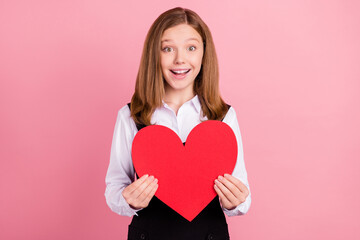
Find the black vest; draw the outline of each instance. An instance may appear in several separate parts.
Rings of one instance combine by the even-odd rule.
[[[128,240],[228,240],[229,239],[228,227],[225,216],[221,207],[218,195],[190,222],[187,220],[155,196],[154,196],[147,207],[137,212],[138,216],[134,215],[128,229]],[[139,130],[147,125],[136,125],[137,129]],[[230,106],[231,105],[227,105],[229,110]],[[130,103],[128,103],[129,109],[130,107]]]

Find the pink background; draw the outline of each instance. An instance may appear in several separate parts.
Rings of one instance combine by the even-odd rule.
[[[117,215],[108,208],[105,201],[105,176],[109,161],[111,143],[117,111],[129,101],[133,91],[145,36],[152,22],[164,11],[177,6],[187,7],[197,12],[211,29],[219,57],[221,89],[224,99],[236,109],[243,139],[245,161],[252,194],[252,205],[247,215],[228,218],[231,239],[360,239],[360,196],[359,191],[360,171],[360,28],[359,1],[330,0],[316,1],[263,0],[253,1],[106,1],[102,0],[26,1],[0,1],[0,145],[0,239],[125,239],[131,218]]]

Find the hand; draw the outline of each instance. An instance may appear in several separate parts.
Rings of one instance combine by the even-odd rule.
[[[220,176],[215,181],[214,189],[219,196],[220,198],[221,205],[225,208],[229,210],[231,210],[235,208],[240,204],[244,202],[249,194],[248,188],[238,179],[231,175],[225,173],[224,177]]]
[[[136,210],[138,209],[147,207],[150,201],[154,195],[158,187],[158,179],[156,179],[152,176],[148,177],[148,175],[146,174],[129,185],[123,190],[122,194],[127,203],[131,206],[130,207]]]

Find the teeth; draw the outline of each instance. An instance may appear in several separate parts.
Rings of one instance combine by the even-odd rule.
[[[184,73],[188,71],[189,71],[189,69],[187,70],[183,70],[177,71],[171,70],[174,72],[179,74],[180,73]]]

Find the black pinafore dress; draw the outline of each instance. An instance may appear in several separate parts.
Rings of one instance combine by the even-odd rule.
[[[217,196],[190,222],[168,206],[154,195],[147,207],[137,212],[138,216],[134,215],[128,229],[128,240],[230,240],[227,222],[219,201],[219,197]],[[147,125],[137,125],[137,130],[139,130]],[[231,105],[227,105],[229,110],[230,106]],[[129,109],[130,107],[130,103],[128,103]],[[136,175],[138,177],[137,172]]]

